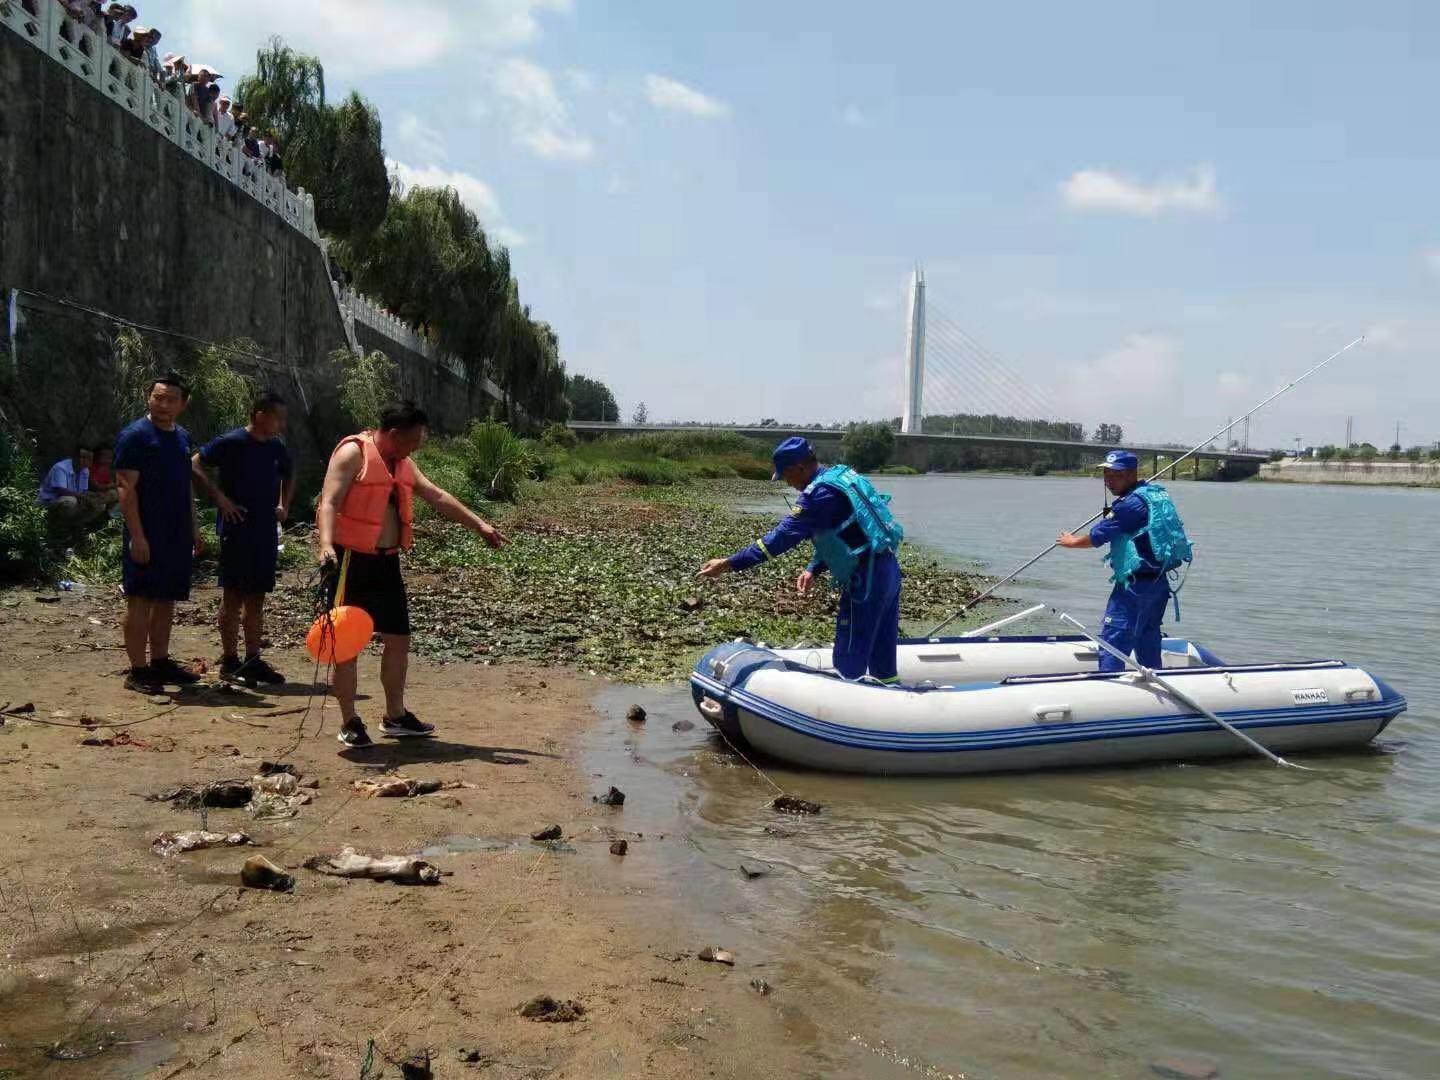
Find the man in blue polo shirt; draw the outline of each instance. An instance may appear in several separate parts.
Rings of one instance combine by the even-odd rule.
[[[194,684],[200,676],[169,656],[175,602],[189,599],[193,559],[202,546],[191,486],[189,433],[176,422],[189,403],[189,391],[178,375],[169,372],[153,380],[147,399],[147,414],[124,429],[116,441],[114,462],[125,526],[122,556],[122,587],[127,603],[124,630],[125,645],[130,664],[125,687],[143,693],[158,693],[166,683]]]
[[[223,589],[218,628],[222,646],[220,678],[248,685],[284,683],[285,678],[261,657],[264,598],[276,585],[277,525],[288,518],[293,489],[291,458],[280,437],[287,420],[287,407],[280,395],[265,392],[253,401],[248,424],[214,438],[191,458],[196,484],[206,490],[217,509],[217,530],[220,540],[220,583]],[[238,641],[242,620],[245,645],[244,661],[238,656]],[[213,483],[206,466],[218,470],[219,484]]]
[[[1129,451],[1110,450],[1102,464],[1106,489],[1116,498],[1108,514],[1086,534],[1062,533],[1056,544],[1075,549],[1111,547],[1104,560],[1111,566],[1113,586],[1099,637],[1123,655],[1132,655],[1145,667],[1158,668],[1162,665],[1162,618],[1172,593],[1167,573],[1190,559],[1190,547],[1181,522],[1167,491],[1159,485],[1138,480],[1138,457]],[[1116,657],[1101,649],[1099,659],[1100,671],[1121,671],[1125,665]]]
[[[888,513],[888,497],[876,492],[869,482],[844,465],[821,470],[812,446],[802,437],[783,440],[773,452],[774,475],[801,492],[790,515],[760,540],[729,557],[709,560],[698,574],[712,579],[728,572],[739,572],[776,558],[806,540],[814,542],[816,555],[797,579],[797,591],[808,593],[816,575],[828,571],[841,591],[833,653],[834,668],[848,680],[868,675],[884,684],[898,682],[896,658],[899,629],[899,607],[902,575],[895,555],[904,532]]]

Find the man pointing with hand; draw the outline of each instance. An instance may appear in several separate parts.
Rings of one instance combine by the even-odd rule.
[[[435,725],[423,722],[405,707],[410,629],[407,597],[400,566],[400,554],[413,546],[413,502],[417,496],[444,517],[477,533],[492,549],[507,543],[505,535],[429,480],[411,458],[427,437],[428,416],[411,401],[388,405],[381,413],[378,429],[344,438],[331,456],[319,502],[317,518],[320,562],[330,568],[345,568],[344,603],[367,611],[382,639],[381,679],[386,703],[380,731],[390,737],[432,737]],[[364,723],[356,713],[357,660],[335,665],[332,689],[344,719],[337,739],[349,748],[373,746]],[[328,580],[329,606],[333,606],[341,573],[332,569]]]

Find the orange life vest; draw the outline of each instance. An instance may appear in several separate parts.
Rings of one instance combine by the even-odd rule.
[[[400,524],[399,547],[409,551],[413,542],[413,505],[414,467],[408,458],[400,460],[393,475],[386,466],[375,442],[375,432],[369,431],[340,440],[335,453],[351,442],[359,444],[364,454],[364,464],[352,483],[336,516],[333,543],[359,553],[375,554],[393,491]]]

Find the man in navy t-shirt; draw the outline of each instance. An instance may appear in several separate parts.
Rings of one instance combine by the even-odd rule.
[[[247,685],[283,683],[286,679],[261,657],[264,598],[276,585],[277,524],[286,521],[293,492],[292,465],[288,450],[279,437],[285,428],[288,410],[280,395],[265,392],[252,403],[249,423],[210,440],[191,460],[196,483],[207,490],[217,509],[217,529],[220,539],[220,583],[223,589],[219,623],[222,650],[220,677]],[[242,662],[237,651],[239,631],[243,620],[245,656]],[[218,470],[219,484],[213,482],[206,466]]]
[[[175,602],[189,598],[193,558],[202,547],[191,486],[189,435],[176,421],[188,405],[189,393],[179,376],[169,372],[153,381],[147,400],[147,415],[123,429],[116,442],[114,464],[125,526],[122,560],[122,587],[127,600],[124,634],[129,664],[126,688],[150,694],[160,692],[166,683],[194,684],[199,676],[170,658],[169,650]]]

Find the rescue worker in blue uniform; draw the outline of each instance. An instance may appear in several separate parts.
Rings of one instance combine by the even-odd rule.
[[[801,492],[789,516],[757,542],[728,557],[709,560],[698,574],[712,579],[730,572],[739,572],[777,558],[806,540],[814,542],[815,556],[797,579],[797,591],[804,595],[812,588],[816,575],[829,571],[833,584],[841,591],[832,665],[847,680],[867,676],[884,683],[898,683],[896,654],[899,634],[899,606],[902,576],[896,556],[904,532],[888,511],[889,496],[878,493],[870,482],[845,465],[821,469],[812,446],[801,436],[783,440],[773,452],[774,475]]]
[[[1113,586],[1099,637],[1125,656],[1133,654],[1140,664],[1153,669],[1162,666],[1162,618],[1172,594],[1168,574],[1191,560],[1191,548],[1172,500],[1163,486],[1138,480],[1138,457],[1127,450],[1110,450],[1102,464],[1106,489],[1116,498],[1108,514],[1086,534],[1061,533],[1056,542],[1066,548],[1111,548],[1103,560],[1111,566]],[[1125,665],[1116,657],[1100,649],[1099,667],[1102,672],[1123,670]]]

